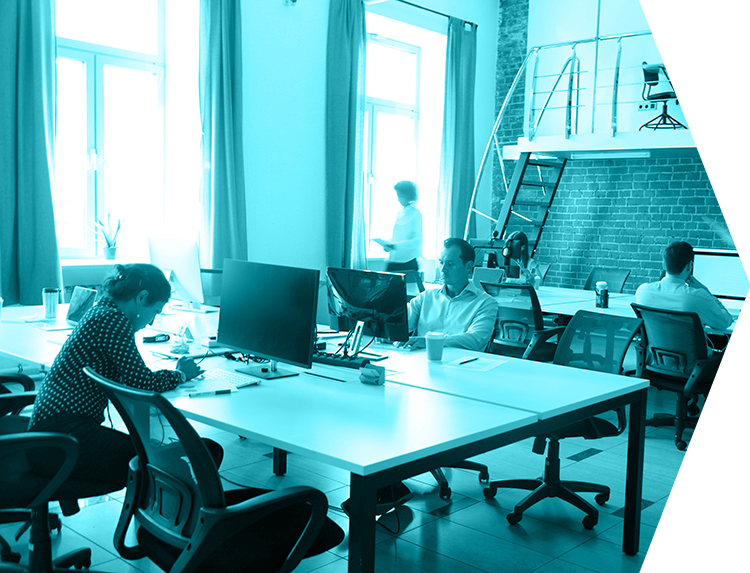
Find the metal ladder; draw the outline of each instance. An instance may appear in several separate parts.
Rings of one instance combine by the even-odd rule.
[[[529,256],[533,257],[537,247],[561,178],[567,159],[550,157],[538,158],[526,152],[520,155],[495,227],[494,238],[504,238],[514,231],[524,232],[529,240]]]

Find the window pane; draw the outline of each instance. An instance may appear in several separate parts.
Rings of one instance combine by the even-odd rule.
[[[415,122],[412,117],[380,112],[376,116],[375,135],[374,185],[372,189],[371,206],[371,238],[387,238],[391,237],[396,215],[401,206],[398,202],[393,186],[400,180],[415,180],[416,157],[415,134]]]
[[[155,224],[161,218],[163,194],[162,122],[158,97],[158,78],[153,73],[107,65],[103,67],[104,115],[103,119],[104,191],[104,209],[99,211],[105,215],[110,213],[113,218],[125,219],[122,234],[123,247],[131,251],[135,248],[146,248],[141,243],[154,232]]]
[[[158,0],[56,0],[56,36],[79,41],[150,54],[158,54]]]
[[[87,203],[86,78],[86,64],[82,61],[57,58],[57,125],[55,159],[55,193],[54,197],[55,217],[59,247],[64,248],[82,249],[86,247],[86,229],[92,224],[88,220]]]
[[[378,42],[369,41],[367,45],[366,66],[366,96],[395,101],[407,104],[415,104],[416,98],[417,58],[416,54],[382,44]]]

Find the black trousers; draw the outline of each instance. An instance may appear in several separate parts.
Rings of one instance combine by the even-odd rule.
[[[399,263],[389,262],[386,269],[387,272],[418,271],[419,269],[418,262],[416,258],[403,263]]]
[[[126,486],[129,462],[137,453],[128,434],[103,426],[91,418],[75,414],[58,414],[35,425],[30,431],[66,433],[75,437],[79,443],[79,458],[69,479],[94,480],[109,488],[107,491],[118,491]],[[56,473],[61,463],[60,458],[46,451],[29,452],[28,461],[36,473],[50,477]],[[218,468],[223,458],[223,449],[217,442],[203,438]]]

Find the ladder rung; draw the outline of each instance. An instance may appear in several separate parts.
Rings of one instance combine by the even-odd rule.
[[[520,183],[523,187],[524,185],[528,186],[532,186],[548,188],[554,188],[555,184],[554,182],[549,182],[527,181],[522,181]]]
[[[529,159],[526,165],[531,165],[536,166],[552,168],[560,168],[562,165],[562,163],[556,162],[553,160],[547,161],[535,159]]]

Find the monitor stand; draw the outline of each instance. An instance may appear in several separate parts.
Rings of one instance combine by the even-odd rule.
[[[272,360],[268,363],[263,363],[240,368],[236,369],[237,372],[266,380],[288,377],[299,375],[299,372],[285,369],[279,369],[277,366],[277,361]]]

